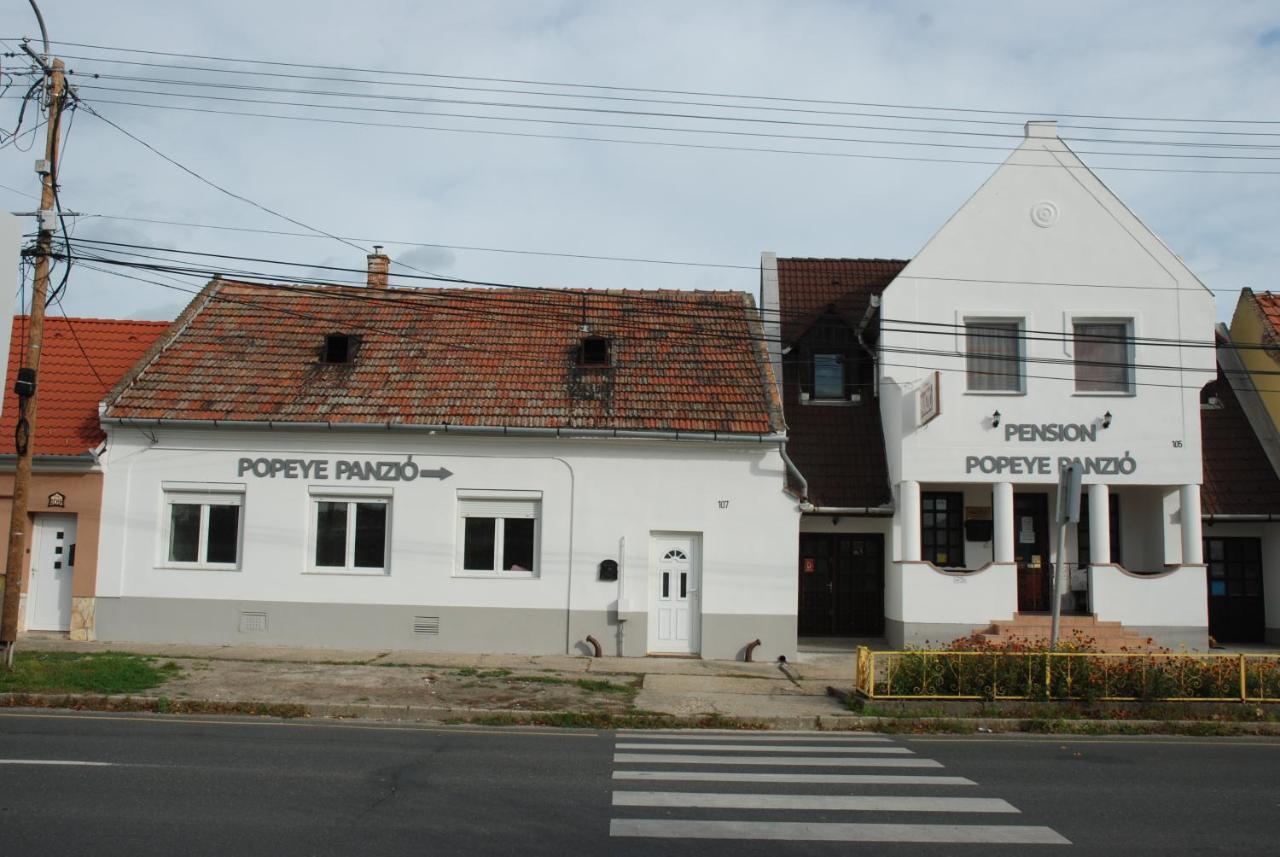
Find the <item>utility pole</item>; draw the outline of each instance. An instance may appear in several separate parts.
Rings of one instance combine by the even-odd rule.
[[[19,417],[15,433],[16,459],[2,608],[0,612],[0,643],[4,650],[3,664],[11,669],[16,646],[21,584],[28,527],[27,509],[36,429],[36,379],[40,362],[46,301],[55,224],[55,190],[57,179],[60,124],[65,93],[65,65],[60,59],[47,60],[48,45],[45,41],[46,55],[36,54],[25,41],[22,46],[44,70],[47,82],[48,114],[45,158],[35,166],[42,179],[42,189],[35,257],[34,283],[28,330],[29,345],[24,366],[19,371],[14,387],[19,399]]]

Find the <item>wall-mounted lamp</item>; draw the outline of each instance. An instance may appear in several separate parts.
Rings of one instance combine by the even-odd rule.
[[[992,427],[995,428],[999,427],[1001,419],[1001,414],[999,410],[997,410],[992,414],[991,421]]]
[[[1101,425],[1103,429],[1109,428],[1112,422],[1112,415],[1110,411],[1107,411],[1103,416]]]

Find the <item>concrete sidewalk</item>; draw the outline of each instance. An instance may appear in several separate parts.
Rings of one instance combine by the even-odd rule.
[[[149,693],[170,698],[229,704],[245,703],[296,704],[345,716],[381,716],[394,709],[399,720],[418,711],[415,719],[438,719],[452,712],[604,711],[614,714],[648,712],[684,717],[712,715],[768,722],[850,714],[826,689],[851,687],[856,657],[851,653],[803,654],[801,663],[752,663],[681,658],[595,658],[561,655],[458,654],[421,651],[390,651],[84,642],[32,637],[21,640],[20,650],[95,653],[114,651],[178,660],[184,674]]]

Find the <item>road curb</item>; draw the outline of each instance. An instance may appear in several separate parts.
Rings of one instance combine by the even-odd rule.
[[[771,730],[870,731],[904,734],[1016,734],[1095,735],[1280,736],[1280,723],[1274,721],[1053,719],[970,717],[889,717],[846,715],[732,717],[714,714],[672,715],[650,712],[612,715],[581,711],[465,708],[461,707],[385,705],[369,703],[306,703],[244,700],[232,701],[173,699],[164,696],[0,693],[0,709],[27,708],[114,712],[135,712],[186,715],[227,715],[414,723],[559,726],[603,729],[620,728],[663,728]]]

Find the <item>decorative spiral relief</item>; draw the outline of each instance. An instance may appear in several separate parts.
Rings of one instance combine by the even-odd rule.
[[[1046,200],[1035,203],[1030,210],[1030,216],[1033,223],[1038,226],[1044,228],[1048,228],[1054,225],[1058,221],[1059,215],[1059,210],[1055,203]]]

